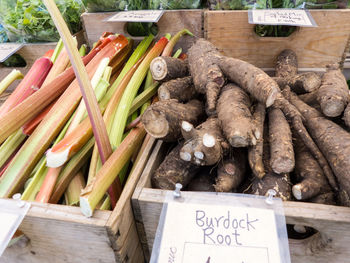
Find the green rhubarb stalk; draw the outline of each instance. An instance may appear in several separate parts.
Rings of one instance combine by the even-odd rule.
[[[81,191],[85,186],[85,180],[82,172],[80,170],[74,177],[68,186],[66,191],[65,194],[65,199],[66,205],[74,206],[79,205],[79,200]]]
[[[6,139],[6,140],[0,147],[0,167],[2,167],[8,159],[14,152],[18,147],[26,138],[27,137],[24,133],[23,135],[22,129],[19,129],[18,131],[14,133]]]
[[[82,44],[80,48],[79,49],[79,53],[81,57],[85,56],[86,54],[87,49],[87,45],[86,44]]]
[[[146,89],[133,100],[132,105],[130,108],[128,115],[129,116],[131,115],[138,109],[142,106],[142,110],[143,109],[143,105],[149,101],[157,92],[159,82],[154,82],[151,86]]]
[[[51,59],[52,63],[56,63],[55,62],[63,47],[64,46],[63,43],[62,39],[59,39],[59,40],[55,48],[53,55],[52,54]]]
[[[121,142],[130,108],[139,88],[143,81],[148,71],[151,62],[155,57],[159,56],[168,42],[167,38],[163,36],[150,51],[142,62],[138,69],[136,71],[125,90],[118,106],[117,110],[115,114],[110,136],[111,140],[112,147],[118,147]]]
[[[176,44],[183,35],[187,34],[191,36],[193,36],[193,35],[189,30],[185,29],[184,29],[180,31],[172,37],[167,45],[164,49],[162,55],[163,56],[171,56],[173,49],[174,48]]]
[[[49,203],[54,203],[54,204],[58,203],[75,174],[80,170],[87,161],[89,161],[95,141],[93,137],[80,149],[80,151],[71,158],[64,167],[59,176],[55,185],[53,192],[49,201]]]
[[[111,208],[111,201],[108,195],[107,195],[103,201],[100,207],[98,208],[101,210],[110,210]]]
[[[24,184],[34,166],[39,160],[53,139],[59,132],[73,112],[81,99],[81,93],[78,87],[77,79],[75,80],[59,99],[50,112],[42,121],[17,154],[4,174],[0,182],[0,197],[10,197],[20,189]],[[124,46],[120,44],[120,40],[115,39],[106,45],[90,62],[87,66],[87,70],[92,78],[96,70],[99,63],[103,58],[114,56],[121,50],[115,47],[117,46],[121,48]]]
[[[15,80],[19,79],[23,79],[24,76],[23,75],[19,70],[14,69],[0,82],[0,96]]]
[[[80,197],[80,205],[82,213],[87,217],[91,217],[97,205],[101,200],[109,187],[117,177],[120,172],[124,166],[141,143],[146,133],[142,125],[132,130],[110,157],[102,167],[99,171],[95,178],[83,191]]]
[[[173,57],[175,58],[179,58],[179,56],[180,56],[182,52],[182,48],[180,48],[174,53]]]
[[[43,183],[48,170],[48,168],[46,165],[46,158],[44,155],[34,169],[35,172],[32,178],[34,178],[32,180],[22,195],[22,200],[35,201],[37,194],[38,194]],[[60,132],[60,133],[55,140],[53,144],[54,145],[61,141],[67,132],[68,129],[72,121],[73,117],[71,117]]]

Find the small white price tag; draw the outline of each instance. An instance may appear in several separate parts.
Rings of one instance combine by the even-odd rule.
[[[157,23],[163,14],[165,10],[136,10],[134,11],[125,11],[119,12],[113,16],[107,19],[106,21],[111,22],[150,22]]]
[[[194,263],[192,262],[213,263],[285,263],[290,262],[289,252],[281,248],[283,246],[288,246],[285,223],[284,221],[281,233],[280,222],[277,222],[275,213],[273,209],[260,208],[248,205],[240,206],[233,206],[226,202],[219,204],[205,204],[197,203],[192,200],[189,202],[169,202],[166,207],[166,214],[164,220],[158,228],[157,239],[160,233],[160,240],[155,241],[152,254],[151,262]]]
[[[309,11],[304,9],[252,9],[248,11],[248,20],[250,24],[278,25],[298,26],[305,27],[317,27],[316,23],[313,19]]]
[[[23,47],[25,45],[22,43],[3,43],[1,44],[0,45],[0,63],[2,63],[3,62],[13,54]]]
[[[30,203],[19,200],[12,200],[0,199],[0,257],[4,252],[12,237],[18,228],[28,211],[30,207]]]

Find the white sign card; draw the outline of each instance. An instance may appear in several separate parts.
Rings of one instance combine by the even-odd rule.
[[[11,240],[12,237],[18,228],[28,211],[30,207],[30,203],[19,200],[12,200],[0,199],[0,258],[3,253]]]
[[[164,12],[164,10],[137,10],[133,11],[125,11],[119,12],[106,20],[108,22],[150,22],[157,23],[162,16]]]
[[[309,11],[304,9],[252,9],[248,11],[248,20],[250,24],[276,25],[298,26],[305,27],[317,27],[316,23],[312,17]]]
[[[24,45],[23,43],[3,43],[1,44],[0,45],[0,63],[4,62],[4,61],[16,52],[21,49]]]
[[[174,200],[163,207],[164,212],[158,227],[156,239],[153,248],[151,262],[191,263],[195,262],[206,263],[285,263],[290,262],[288,243],[285,221],[276,216],[274,209],[269,209],[246,205],[240,206],[231,205],[230,202],[217,202],[217,204],[212,204],[198,203],[192,200],[189,202],[178,202]],[[231,195],[231,199],[236,198]]]

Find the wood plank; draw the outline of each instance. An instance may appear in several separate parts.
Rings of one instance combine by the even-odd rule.
[[[76,263],[96,262],[96,255],[98,255],[99,261],[108,263],[115,262],[115,256],[107,233],[106,222],[112,212],[106,211],[96,211],[93,218],[87,218],[82,215],[79,207],[71,207],[60,205],[33,203],[30,209],[19,229],[30,239],[29,244],[15,245],[6,249],[4,254],[0,259],[0,263],[15,263],[50,262],[54,263],[63,262],[72,262],[73,259]]]
[[[166,10],[164,14],[157,24],[159,32],[156,37],[158,38],[168,33],[173,35],[184,28],[186,28],[192,32],[196,37],[203,37],[202,24],[202,10]],[[88,41],[90,47],[99,39],[103,32],[109,31],[114,33],[118,33],[132,38],[137,41],[143,38],[130,36],[126,30],[126,23],[122,22],[106,22],[105,20],[117,12],[108,12],[106,13],[86,13],[82,14],[83,25]],[[179,42],[175,48],[180,47],[186,52],[193,42],[190,37],[183,37]]]
[[[295,51],[298,56],[299,64],[299,68],[323,68],[329,63],[341,61],[345,50],[350,31],[350,9],[336,10],[310,10],[311,14],[319,27],[313,28],[300,28],[290,36],[284,38],[262,37],[257,36],[253,30],[255,25],[248,24],[248,11],[206,11],[204,15],[204,21],[205,37],[215,45],[216,45],[223,54],[244,60],[262,68],[274,68],[277,55],[284,49],[289,48]]]
[[[304,240],[289,240],[290,250],[293,263],[317,263],[336,262],[338,263],[349,262],[350,252],[347,248],[350,237],[348,230],[350,227],[350,208],[335,206],[322,205],[302,202],[284,202],[284,207],[287,223],[309,226],[314,228],[320,232]],[[163,204],[167,191],[150,188],[150,179],[155,170],[164,157],[164,153],[168,150],[166,145],[159,141],[149,159],[132,198],[136,224],[137,224],[141,243],[142,243],[146,259],[148,260],[150,256],[159,219]],[[182,192],[182,195],[186,198],[194,195],[199,196],[204,200],[208,198],[212,199],[212,196],[209,197],[202,193],[198,192]],[[217,194],[216,198],[220,201],[221,196]]]

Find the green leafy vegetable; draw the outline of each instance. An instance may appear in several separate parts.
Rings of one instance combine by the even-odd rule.
[[[200,5],[201,1],[199,0],[149,0],[149,9],[161,9],[159,8],[166,9],[170,9],[168,10],[177,9],[195,9],[200,8]]]
[[[138,10],[147,9],[147,1],[141,0],[127,0],[129,1],[123,0],[85,0],[85,4],[89,12],[94,12],[115,11],[122,11],[126,9],[127,6],[127,10]]]
[[[0,11],[1,13],[1,22],[6,29],[10,40],[14,42],[18,41],[22,42],[59,41],[59,35],[53,22],[45,6],[41,0],[2,0],[1,3],[2,7]],[[72,33],[78,32],[81,28],[80,16],[83,11],[84,13],[84,6],[80,0],[55,0],[56,3],[65,20],[70,28]]]

